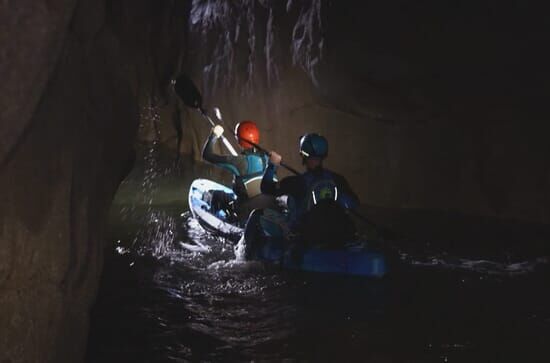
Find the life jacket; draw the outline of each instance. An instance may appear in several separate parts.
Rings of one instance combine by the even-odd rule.
[[[306,192],[302,207],[302,212],[305,213],[309,211],[320,203],[324,203],[329,202],[334,203],[338,203],[339,193],[338,188],[331,173],[326,170],[322,170],[320,173],[306,172],[303,176],[306,186]]]
[[[251,152],[245,151],[243,154],[246,160],[246,168],[241,175],[235,176],[235,186],[237,194],[241,196],[246,195],[249,199],[260,194],[261,194],[261,183],[265,169],[267,168],[268,158],[264,153],[259,153],[252,151]]]
[[[305,243],[330,247],[341,247],[342,241],[346,241],[354,237],[355,231],[355,226],[353,222],[345,211],[348,207],[348,198],[343,190],[339,190],[334,177],[334,174],[324,169],[318,172],[307,172],[302,175],[305,181],[306,193],[303,201],[300,220],[297,225]]]

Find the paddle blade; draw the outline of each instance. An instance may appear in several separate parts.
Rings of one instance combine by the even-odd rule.
[[[200,93],[195,85],[191,79],[184,74],[181,74],[176,80],[174,87],[176,94],[182,99],[183,103],[189,107],[201,109],[202,107],[202,97]]]

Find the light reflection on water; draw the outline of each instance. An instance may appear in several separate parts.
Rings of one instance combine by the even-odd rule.
[[[160,165],[157,152],[147,152],[139,176],[131,175],[121,187],[111,215],[110,246],[97,301],[91,315],[91,328],[87,360],[91,362],[242,361],[313,361],[424,362],[546,362],[546,348],[550,342],[550,297],[546,287],[549,276],[546,259],[498,261],[454,257],[446,252],[423,250],[412,252],[406,241],[389,247],[401,253],[390,277],[380,281],[326,275],[292,273],[258,263],[235,261],[233,245],[206,232],[184,212],[186,186],[190,183],[193,175],[171,179],[164,171],[167,165]],[[147,183],[142,183],[144,174],[148,174]]]
[[[431,256],[402,256],[403,264],[393,276],[381,281],[323,275],[295,274],[258,263],[234,262],[233,244],[205,233],[197,223],[176,209],[152,209],[159,221],[142,240],[132,238],[131,233],[139,223],[130,226],[116,225],[112,235],[118,249],[109,261],[97,305],[92,316],[92,328],[88,358],[91,362],[118,361],[152,362],[161,361],[301,361],[444,362],[539,361],[550,332],[549,295],[540,289],[546,276],[527,272],[520,275],[493,274],[495,266],[489,271],[450,267],[444,262],[422,265],[421,260],[430,261]],[[199,252],[183,247],[181,242],[191,245],[200,244],[209,248]],[[458,260],[446,256],[448,261]]]

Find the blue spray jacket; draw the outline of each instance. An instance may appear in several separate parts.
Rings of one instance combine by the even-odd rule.
[[[283,195],[287,195],[292,198],[295,204],[295,213],[293,218],[296,222],[306,213],[323,200],[332,200],[345,209],[352,209],[358,206],[359,200],[344,177],[338,174],[320,167],[314,170],[306,172],[300,175],[287,177],[278,182],[274,178],[276,171],[275,166],[270,163],[265,172],[261,185],[261,189],[262,193],[278,196]]]
[[[222,155],[214,153],[214,145],[218,138],[212,133],[208,138],[203,148],[202,155],[203,159],[231,172],[233,176],[233,189],[240,199],[244,199],[251,198],[261,193],[260,188],[261,181],[268,163],[268,157],[263,153],[259,152],[252,148],[244,150],[241,154],[236,156],[230,155]]]

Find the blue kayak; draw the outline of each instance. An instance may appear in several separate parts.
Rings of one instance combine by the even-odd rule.
[[[227,197],[227,199],[236,201],[237,197],[231,188],[225,186],[206,179],[197,179],[190,185],[188,200],[189,208],[194,218],[198,220],[202,227],[210,231],[228,237],[234,237],[237,239],[244,233],[243,228],[236,225],[236,221],[232,217],[227,208],[215,208],[213,201],[213,197],[216,192],[223,192]]]
[[[368,248],[368,241],[351,241],[343,248],[335,249],[313,248],[301,248],[298,244],[293,244],[283,238],[275,236],[269,232],[269,224],[274,222],[272,217],[262,221],[262,229],[265,225],[265,238],[259,238],[254,241],[246,241],[252,244],[249,259],[272,262],[286,269],[374,277],[382,277],[387,274],[388,270],[385,256],[381,253]],[[212,192],[221,191],[227,194],[230,200],[236,200],[236,196],[230,188],[206,179],[197,179],[192,183],[189,193],[189,207],[193,215],[203,227],[210,231],[226,236],[235,236],[240,237],[244,232],[243,228],[238,226],[226,208],[214,208],[212,201]],[[270,216],[277,215],[273,211]],[[282,214],[278,218],[285,218]]]
[[[382,277],[387,274],[388,270],[385,258],[383,254],[375,251],[371,251],[362,244],[351,245],[341,249],[308,248],[304,249],[294,246],[284,247],[284,241],[267,239],[259,242],[260,246],[253,252],[254,259],[272,262],[278,264],[282,267],[288,269],[316,272],[320,272],[351,275],[356,275],[372,277]]]

